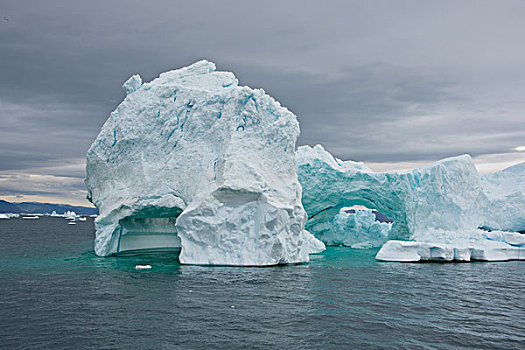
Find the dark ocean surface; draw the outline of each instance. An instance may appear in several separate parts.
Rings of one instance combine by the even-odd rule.
[[[332,246],[324,253],[313,256],[309,264],[259,268],[181,266],[175,256],[99,258],[92,251],[94,227],[92,218],[73,226],[61,218],[42,218],[38,220],[9,219],[0,221],[0,347],[7,349],[85,349],[350,349],[354,348],[459,349],[525,349],[525,261],[489,263],[382,263],[374,260],[376,250],[359,250]],[[135,264],[151,264],[152,270],[135,271]]]

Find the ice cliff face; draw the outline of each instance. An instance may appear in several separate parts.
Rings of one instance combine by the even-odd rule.
[[[230,72],[217,72],[213,63],[201,61],[188,67],[164,73],[150,83],[143,84],[138,74],[132,77],[122,86],[128,95],[110,116],[88,152],[86,184],[88,188],[88,197],[100,211],[96,224],[95,252],[105,257],[125,249],[155,248],[150,242],[168,246],[181,246],[180,262],[192,264],[258,265],[305,262],[309,252],[322,250],[324,246],[304,229],[306,215],[301,202],[301,187],[296,176],[295,145],[299,132],[299,126],[295,116],[262,90],[239,86],[236,77]]]
[[[486,214],[483,226],[489,228],[495,228],[508,231],[525,231],[525,163],[521,163],[494,173],[486,175],[481,178],[481,183],[484,191],[490,200],[485,210]]]
[[[413,240],[424,245],[420,246],[413,242],[387,243],[378,254],[378,258],[384,260],[394,260],[398,253],[403,250],[420,252],[418,260],[468,260],[472,257],[481,260],[506,260],[525,255],[520,253],[522,243],[512,245],[508,240],[515,241],[513,233],[500,231],[525,231],[525,184],[523,178],[525,163],[504,170],[484,177],[480,177],[471,158],[467,155],[445,159],[427,166],[407,172],[374,172],[361,163],[336,159],[318,145],[313,148],[304,145],[297,150],[298,176],[303,188],[303,205],[309,216],[306,228],[327,244],[340,243],[353,246],[360,246],[355,240],[345,243],[346,231],[341,229],[339,211],[344,206],[362,205],[375,209],[393,219],[394,223],[388,239]],[[366,243],[367,235],[361,235],[359,240]],[[488,233],[478,229],[481,228],[497,231]],[[454,248],[458,255],[455,259]],[[439,258],[434,259],[432,253]]]

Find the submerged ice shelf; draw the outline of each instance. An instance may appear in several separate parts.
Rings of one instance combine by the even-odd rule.
[[[108,119],[88,152],[86,184],[89,198],[101,212],[96,221],[95,252],[102,256],[132,251],[181,248],[179,259],[183,264],[268,265],[309,261],[308,253],[323,251],[324,245],[304,229],[306,214],[301,203],[301,188],[296,175],[295,145],[299,132],[299,126],[295,116],[262,90],[239,86],[233,73],[216,71],[213,63],[201,61],[188,67],[164,73],[150,83],[144,83],[136,74],[122,86],[128,95]]]

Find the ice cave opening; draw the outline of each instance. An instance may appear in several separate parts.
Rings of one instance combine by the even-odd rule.
[[[146,210],[138,214],[123,219],[119,221],[119,225],[117,249],[114,255],[120,256],[171,252],[179,256],[181,248],[181,240],[177,233],[175,225],[177,218],[181,211],[177,210],[156,211],[155,213],[150,213]]]
[[[181,241],[177,233],[175,226],[176,218],[126,218],[120,222],[120,227],[116,255],[120,256],[124,255],[147,254],[161,252],[169,252],[180,253]]]

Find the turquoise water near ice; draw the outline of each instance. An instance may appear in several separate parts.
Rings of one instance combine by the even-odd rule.
[[[0,220],[0,347],[8,349],[46,348],[57,349],[85,348],[180,349],[340,349],[363,348],[450,349],[525,349],[525,261],[490,263],[384,263],[373,260],[377,250],[358,250],[332,246],[307,264],[259,268],[182,266],[175,257],[167,254],[150,257],[99,258],[92,253],[93,219],[71,226],[60,218],[43,218],[35,221],[18,219]],[[152,264],[152,270],[135,271],[135,264]]]

